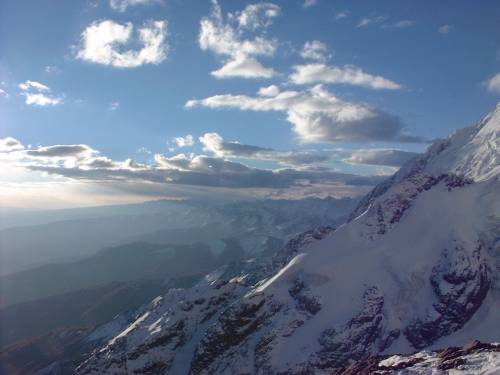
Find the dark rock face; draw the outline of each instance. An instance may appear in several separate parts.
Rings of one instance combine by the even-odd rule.
[[[394,343],[394,341],[398,339],[401,333],[402,332],[398,329],[394,329],[390,331],[383,337],[381,339],[378,346],[378,351],[381,352],[385,351],[388,348]]]
[[[430,282],[438,301],[433,306],[438,317],[416,320],[405,329],[405,335],[415,348],[420,349],[431,344],[440,337],[447,335],[459,329],[468,321],[481,305],[488,292],[490,284],[487,265],[483,253],[483,246],[479,243],[472,252],[468,252],[460,243],[451,251],[445,250],[442,255],[440,263],[434,267],[431,277]]]
[[[347,361],[352,359],[359,360],[367,357],[371,351],[371,347],[377,340],[381,334],[383,317],[382,310],[384,303],[384,299],[377,287],[374,286],[367,289],[363,296],[363,307],[359,314],[353,318],[344,326],[337,329],[326,329],[318,340],[323,348],[312,361],[313,367],[323,369],[342,367]]]
[[[233,306],[223,312],[218,320],[218,324],[206,332],[205,336],[200,343],[196,351],[191,364],[191,374],[200,374],[212,364],[218,356],[223,354],[230,348],[239,344],[247,337],[256,331],[265,318],[265,314],[259,314],[259,311],[265,302],[265,299],[257,296],[253,300]]]
[[[459,188],[474,182],[470,179],[452,174],[443,174],[436,176],[417,173],[408,178],[404,184],[400,184],[400,191],[392,195],[381,203],[379,203],[373,208],[374,212],[373,215],[374,217],[373,224],[376,228],[373,234],[382,235],[388,232],[390,228],[397,224],[412,205],[415,200],[422,193],[441,183],[450,191],[455,188]]]
[[[310,289],[302,279],[301,277],[298,277],[292,286],[289,290],[290,295],[296,302],[296,306],[298,310],[302,311],[306,311],[311,314],[314,315],[320,311],[322,306],[319,298],[313,295]]]
[[[372,227],[367,236],[371,239],[383,235],[390,231],[395,225],[401,221],[406,213],[412,206],[419,195],[439,184],[444,185],[448,191],[473,183],[473,181],[464,177],[451,174],[443,174],[436,176],[419,173],[414,173],[404,181],[397,185],[397,190],[386,199],[382,200],[371,206],[364,206],[368,211],[369,218],[366,223],[367,227]],[[387,186],[387,191],[391,188]],[[374,190],[373,194],[378,193]]]

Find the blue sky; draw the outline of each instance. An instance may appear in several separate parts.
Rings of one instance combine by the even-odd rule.
[[[266,188],[268,193],[297,186],[297,179],[276,182],[250,183],[245,169],[245,183],[236,183],[242,166],[257,168],[250,173],[287,169],[304,173],[337,172],[371,175],[392,173],[402,161],[426,148],[426,140],[442,137],[481,118],[498,103],[500,90],[500,2],[492,1],[392,1],[311,1],[293,0],[272,2],[173,0],[108,0],[70,1],[40,0],[0,1],[0,139],[12,138],[20,145],[4,147],[3,163],[13,172],[5,174],[1,181],[13,185],[0,196],[22,205],[26,195],[16,200],[12,196],[19,186],[47,180],[62,188],[77,180],[87,196],[116,178],[140,182],[149,168],[169,169],[168,175],[145,176],[148,183],[159,184],[153,196],[171,195],[172,186],[164,180],[199,191],[200,187],[236,189]],[[194,144],[179,148],[174,138],[183,136],[191,135]],[[84,145],[87,149],[66,149],[59,155],[53,145]],[[107,203],[106,199],[81,198],[75,205]],[[206,183],[206,171],[217,174],[213,183]],[[313,177],[309,185],[332,183]],[[106,158],[109,164],[96,166],[95,158]],[[148,196],[133,190],[125,195]],[[138,167],[123,162],[132,158]],[[150,34],[141,39],[140,29]]]

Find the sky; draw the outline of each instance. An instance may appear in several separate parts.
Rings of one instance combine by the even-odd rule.
[[[492,110],[500,98],[500,3],[496,1],[384,1],[290,0],[273,2],[177,0],[84,0],[78,1],[32,0],[14,1],[0,0],[0,206],[35,208],[70,207],[141,201],[160,198],[239,199],[243,197],[298,198],[313,196],[353,196],[364,194],[376,183],[427,147],[431,141],[475,122]]]

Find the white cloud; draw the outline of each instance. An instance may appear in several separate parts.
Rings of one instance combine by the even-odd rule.
[[[7,138],[0,139],[0,152],[9,152],[23,150],[25,147],[18,140],[11,137],[5,137]]]
[[[174,138],[174,141],[178,147],[183,148],[181,147],[186,147],[193,146],[194,144],[193,136],[190,134],[189,134],[184,137],[178,137]]]
[[[0,88],[0,97],[3,97],[7,99],[11,96],[6,92],[6,91]]]
[[[261,2],[262,3],[251,4],[246,7],[243,11],[236,15],[239,27],[245,29],[249,29],[254,31],[261,28],[265,28],[269,27],[272,23],[274,18],[280,15],[281,11],[280,7],[273,3]]]
[[[403,28],[410,27],[415,25],[415,21],[411,20],[403,20],[396,22],[393,26],[396,28]]]
[[[358,28],[360,27],[364,27],[372,25],[379,24],[386,21],[388,17],[379,15],[380,16],[365,17],[361,19],[357,26]]]
[[[258,95],[260,96],[271,97],[277,96],[280,92],[280,90],[278,86],[274,85],[270,85],[270,86],[260,88],[258,91]]]
[[[18,86],[22,91],[21,95],[25,96],[26,99],[25,102],[28,105],[43,106],[54,106],[60,104],[62,104],[63,100],[61,97],[57,97],[50,94],[50,88],[44,84],[34,81],[28,80],[24,82],[19,84]]]
[[[438,32],[442,34],[447,34],[451,32],[453,26],[446,24],[444,25],[443,25],[438,28]]]
[[[297,65],[293,67],[294,71],[289,77],[292,82],[296,84],[306,84],[322,82],[336,84],[345,84],[365,87],[377,90],[385,89],[392,90],[397,90],[403,87],[399,84],[381,76],[375,76],[364,72],[359,68],[352,66],[347,66],[341,67],[315,63],[313,64]]]
[[[336,20],[340,20],[345,18],[349,16],[350,15],[350,11],[348,10],[344,10],[335,14],[334,19]]]
[[[136,152],[140,154],[150,155],[152,154],[152,150],[151,152],[147,147],[140,147]]]
[[[404,163],[418,155],[417,153],[393,149],[361,149],[357,150],[351,151],[349,157],[342,160],[349,163],[388,166],[399,167],[403,165]]]
[[[161,0],[110,0],[109,4],[111,8],[117,11],[121,12],[125,12],[127,9],[129,7],[141,5],[147,5],[158,4],[162,2]]]
[[[25,95],[26,99],[25,103],[28,105],[43,106],[53,106],[57,105],[62,104],[62,99],[60,98],[48,96],[41,93],[27,93],[23,95]]]
[[[498,73],[492,77],[485,82],[486,87],[489,92],[496,93],[500,93],[500,73]]]
[[[347,102],[336,97],[321,86],[318,85],[308,91],[284,91],[273,97],[251,97],[244,95],[218,95],[199,100],[190,100],[184,105],[188,108],[199,106],[211,108],[234,108],[242,110],[261,111],[276,111],[286,113],[288,122],[293,125],[293,129],[301,142],[309,143],[362,142],[422,142],[423,139],[406,133],[399,118],[365,104]]]
[[[202,19],[200,23],[199,45],[202,50],[209,50],[225,58],[223,66],[211,73],[217,78],[241,77],[246,78],[270,78],[277,73],[271,68],[265,67],[257,60],[255,56],[271,56],[275,53],[277,42],[266,38],[263,34],[250,38],[246,37],[245,33],[266,29],[280,13],[280,9],[277,5],[270,3],[249,4],[243,11],[228,15],[226,23],[223,17],[221,9],[217,1],[213,0],[211,15]]]
[[[323,62],[330,58],[329,50],[327,46],[323,43],[317,40],[307,41],[304,45],[302,50],[300,54],[302,58],[307,59]]]
[[[44,69],[46,73],[51,74],[60,72],[60,70],[57,66],[53,66],[49,65],[47,67],[46,65]]]
[[[81,35],[81,42],[77,49],[75,56],[79,59],[89,62],[123,68],[128,68],[137,67],[146,64],[152,64],[156,65],[165,60],[167,51],[166,39],[167,33],[167,22],[159,20],[154,21],[150,20],[137,29],[137,37],[133,38],[134,25],[130,22],[123,24],[118,23],[111,20],[102,20],[93,23],[85,29]],[[126,46],[130,46],[134,44],[140,44],[141,47],[137,49],[126,49]]]
[[[318,0],[304,0],[303,6],[304,8],[308,8],[314,6],[318,4]]]
[[[19,84],[18,87],[23,91],[27,91],[31,89],[36,89],[34,90],[42,92],[46,92],[50,91],[49,87],[41,83],[34,81],[28,80],[24,82]]]
[[[246,78],[272,78],[277,73],[271,68],[267,68],[254,58],[243,54],[239,54],[219,69],[212,72],[212,75],[217,78],[231,78],[235,77]]]
[[[329,157],[323,153],[312,151],[280,151],[268,148],[244,144],[235,141],[229,142],[225,141],[218,133],[207,133],[199,138],[204,147],[204,151],[213,153],[215,156],[225,158],[238,158],[258,160],[265,160],[287,165],[308,165],[327,161]]]
[[[116,101],[114,101],[110,103],[109,107],[108,107],[110,111],[116,111],[120,106],[120,102]]]

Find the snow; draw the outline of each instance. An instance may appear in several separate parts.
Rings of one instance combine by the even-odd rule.
[[[395,370],[391,374],[408,375],[442,375],[446,374],[451,375],[468,375],[472,374],[479,375],[496,375],[500,373],[500,352],[480,352],[459,357],[466,363],[445,371],[438,369],[439,359],[437,353],[423,351],[410,356],[401,356],[395,355],[379,362],[379,366],[385,366],[389,367],[408,362],[416,358],[422,359],[422,361],[405,369]]]
[[[108,345],[113,345],[119,338],[127,336],[129,334],[139,326],[150,314],[150,312],[146,312],[141,316],[133,323],[130,325],[123,331],[118,335],[111,340],[110,341]]]
[[[272,286],[275,287],[279,282],[281,278],[285,275],[289,276],[289,274],[293,272],[297,272],[296,270],[301,263],[306,254],[303,253],[296,256],[284,267],[274,276],[257,288],[256,287],[255,292],[247,296],[249,297],[254,294],[262,293]]]

